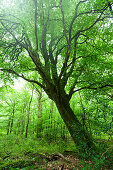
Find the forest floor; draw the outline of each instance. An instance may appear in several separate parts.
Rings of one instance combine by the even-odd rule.
[[[63,144],[62,147],[60,142],[60,147],[56,147],[58,146],[54,144],[49,144],[49,145],[45,142],[43,141],[44,143],[34,140],[30,139],[21,139],[16,137],[10,136],[8,137],[1,137],[0,140],[0,170],[10,170],[17,169],[26,170],[34,170],[32,169],[39,170],[112,170],[113,168],[113,145],[111,145],[100,154],[100,153],[95,157],[91,159],[90,158],[86,160],[80,157],[80,155],[78,151],[70,144]]]
[[[55,154],[48,154],[50,153],[41,154],[34,152],[36,153],[27,153],[20,158],[18,156],[13,158],[8,157],[1,161],[0,164],[0,168],[4,170],[11,169],[29,169],[37,169],[50,170],[54,169],[55,170],[71,170],[76,169],[76,170],[84,167],[84,162],[78,158],[78,157],[74,155],[74,153],[71,154],[71,152],[64,154],[59,153]],[[85,161],[85,168],[86,166],[91,164],[91,161]]]

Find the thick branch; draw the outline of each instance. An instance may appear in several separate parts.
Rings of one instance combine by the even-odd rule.
[[[52,83],[52,81],[47,71],[46,69],[45,71],[45,68],[41,62],[39,58],[39,54],[38,53],[31,50],[28,51],[30,57],[31,57],[32,60],[36,67],[36,69],[43,79],[45,83],[50,84]]]
[[[49,18],[49,12],[48,15],[46,22],[43,24],[42,35],[42,46],[41,50],[45,63],[45,67],[49,73],[49,64],[48,66],[49,56],[47,50],[47,46],[46,48],[47,44],[46,39],[47,29]]]
[[[79,78],[83,71],[83,68],[81,68],[81,69],[77,75],[76,75],[73,83],[70,89],[69,94],[69,99],[71,99],[71,97],[72,97],[75,86],[77,83],[78,78]],[[83,67],[83,66],[82,65],[82,67]]]
[[[57,69],[55,60],[53,56],[52,49],[52,43],[49,47],[49,56],[51,64],[50,64],[52,75],[53,80],[56,81],[57,77],[58,77],[57,73]]]
[[[69,60],[70,54],[70,49],[67,50],[67,54],[64,62],[59,76],[59,80],[60,82],[62,75],[63,77],[63,79],[62,79],[64,82],[64,86],[65,86],[67,81],[69,77],[72,73],[73,71],[76,58],[76,47],[78,38],[80,34],[79,33],[81,32],[78,31],[75,36],[74,47],[74,56],[72,60],[72,65],[68,73],[66,75],[66,71],[67,71],[69,67],[68,68],[67,64]]]
[[[14,71],[15,70],[8,69],[4,69],[0,68],[0,71],[6,72],[16,75],[18,77],[20,77],[29,82],[34,83],[38,85],[42,88],[45,89],[45,86],[44,86],[40,83],[37,81],[29,79],[25,77],[24,76],[23,74],[21,75]]]
[[[66,77],[65,77],[67,69],[68,69],[68,66],[67,65],[69,60],[70,54],[70,46],[66,47],[68,48],[67,51],[65,59],[63,65],[61,69],[61,71],[59,75],[59,81],[60,81],[62,76],[64,76],[63,79],[65,79],[64,86],[66,82],[67,81],[69,76],[70,76],[73,71],[75,60],[76,54],[76,50],[77,40],[80,34],[79,33],[81,32],[78,31],[75,35],[74,50],[74,56],[72,62],[72,66]]]
[[[65,75],[67,68],[68,70],[67,64],[69,60],[70,54],[67,50],[67,53],[65,59],[65,60],[61,69],[61,71],[59,75],[59,81],[60,81],[62,76],[63,76],[64,73]]]
[[[72,73],[75,65],[75,60],[76,60],[74,56],[73,59],[71,63],[71,67],[69,71],[68,72],[67,74],[65,69],[65,74],[63,74],[63,77],[61,81],[62,81],[62,84],[64,88],[65,86],[66,85],[68,80]],[[69,66],[68,64],[67,69],[69,69],[70,65]]]
[[[77,40],[79,36],[79,34],[77,34],[77,36],[75,37],[75,41],[74,41],[74,55],[72,60],[71,65],[70,64],[67,66],[67,69],[69,69],[69,71],[66,73],[66,68],[63,75],[62,81],[64,88],[67,83],[69,77],[71,76],[72,73],[73,73],[73,70],[75,65],[75,61],[76,61],[76,47],[77,47]],[[71,68],[69,69],[69,67]],[[70,66],[71,66],[71,67]]]

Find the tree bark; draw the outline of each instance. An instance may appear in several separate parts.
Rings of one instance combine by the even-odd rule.
[[[12,115],[10,128],[10,134],[12,131],[14,119],[15,109],[16,104],[15,106],[15,101],[13,105],[13,110]]]
[[[42,88],[41,90],[35,89],[38,93],[38,119],[36,132],[36,136],[37,138],[41,138],[42,126]]]
[[[10,125],[11,121],[9,117],[7,129],[7,135],[9,135],[10,129]]]
[[[80,102],[82,110],[83,114],[82,112],[82,117],[83,127],[86,128],[87,128],[86,125],[86,114],[84,106],[82,100],[82,98],[79,91],[80,101]]]
[[[71,108],[69,102],[69,100],[67,100],[67,96],[63,94],[62,96],[60,93],[60,97],[56,98],[55,98],[54,102],[55,101],[57,108],[68,129],[71,136],[73,140],[76,144],[78,147],[80,152],[83,152],[88,153],[89,151],[93,151],[95,148],[95,146],[92,140],[92,139],[87,131],[79,121],[74,113]]]
[[[22,116],[20,117],[21,131],[21,135],[23,135],[25,128],[25,115],[27,103],[26,99],[26,95],[24,98],[24,103],[22,112]]]
[[[30,114],[31,104],[33,96],[33,90],[35,89],[32,89],[32,92],[31,97],[29,103],[28,111],[27,116],[27,122],[25,132],[25,138],[27,138],[28,134],[29,123],[30,119]]]

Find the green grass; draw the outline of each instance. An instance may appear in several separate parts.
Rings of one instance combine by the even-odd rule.
[[[48,144],[48,142],[43,139],[32,138],[28,138],[26,139],[22,136],[10,135],[0,136],[0,157],[4,157],[9,154],[10,154],[11,157],[18,156],[18,157],[23,155],[24,153],[33,152],[46,153],[44,152],[53,153],[62,152],[62,153],[66,150],[76,150],[76,145],[75,147],[74,143],[69,143],[69,144],[65,142],[61,141],[57,141],[57,143],[53,142],[53,143]]]

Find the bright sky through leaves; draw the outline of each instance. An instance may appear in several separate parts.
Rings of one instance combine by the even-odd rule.
[[[16,5],[14,4],[14,0],[5,0],[2,2],[3,6],[8,7]]]
[[[18,91],[19,90],[20,90],[24,87],[25,83],[25,82],[22,78],[18,78],[18,79],[14,81],[14,89]]]

